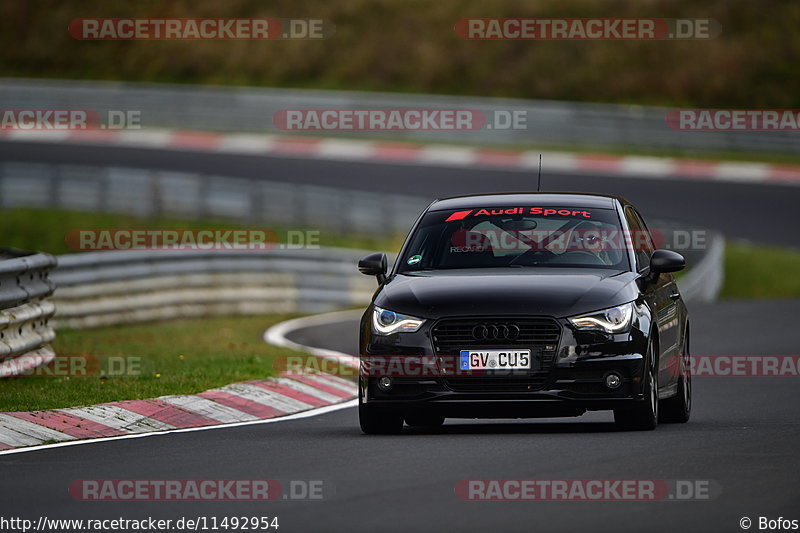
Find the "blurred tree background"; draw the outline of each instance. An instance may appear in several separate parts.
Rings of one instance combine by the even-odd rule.
[[[800,1],[792,0],[605,0],[458,0],[224,0],[2,0],[0,7],[0,76],[65,78],[413,92],[706,107],[799,107],[800,89]],[[66,30],[72,19],[97,17],[230,17],[323,18],[336,24],[336,35],[326,41],[77,41]],[[466,41],[457,37],[452,27],[461,17],[525,17],[558,18],[616,17],[714,18],[722,25],[722,35],[709,41]]]

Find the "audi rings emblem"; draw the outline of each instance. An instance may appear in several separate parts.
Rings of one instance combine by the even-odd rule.
[[[513,340],[519,337],[520,329],[516,324],[479,324],[472,329],[472,335],[475,340]]]

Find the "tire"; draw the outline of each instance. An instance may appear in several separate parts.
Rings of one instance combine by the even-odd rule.
[[[686,346],[684,356],[682,374],[679,380],[677,394],[673,397],[663,401],[659,413],[659,422],[668,423],[685,423],[689,421],[691,413],[692,399],[692,390],[690,364],[688,360],[689,356],[689,339],[687,334]]]
[[[636,403],[635,407],[628,409],[620,409],[614,410],[614,419],[618,427],[629,430],[650,431],[656,428],[659,417],[658,384],[658,363],[654,352],[652,339],[648,344],[646,360],[648,366],[645,375],[644,400]]]
[[[438,427],[443,425],[445,417],[436,415],[420,414],[414,414],[405,416],[405,423],[411,427]]]
[[[369,435],[376,434],[398,434],[402,431],[403,423],[403,414],[383,406],[368,405],[363,403],[359,394],[359,421],[362,432]]]

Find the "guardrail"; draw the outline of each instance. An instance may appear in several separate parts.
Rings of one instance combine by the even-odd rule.
[[[699,256],[692,261],[692,267],[682,276],[678,280],[678,285],[685,302],[710,302],[716,299],[722,287],[724,280],[724,258],[725,240],[723,236],[716,232],[709,232],[706,247]],[[686,261],[692,260],[691,255]]]
[[[82,328],[187,317],[241,314],[278,313],[316,313],[362,304],[370,299],[376,283],[358,273],[354,264],[366,252],[329,248],[317,250],[217,251],[120,251],[94,252],[59,256],[59,266],[52,277],[58,288],[54,299],[58,307],[55,323],[56,327]]]
[[[55,298],[58,308],[55,327],[84,328],[186,317],[270,313],[316,313],[367,304],[376,287],[374,280],[358,273],[354,266],[366,251],[328,248],[317,250],[221,251],[130,251],[96,252],[60,256],[58,269],[51,275],[58,287]],[[722,252],[725,242],[719,234],[710,234],[708,249],[686,255],[693,267],[678,281],[685,301],[710,301],[716,296],[722,282]]]
[[[49,343],[56,337],[50,319],[56,310],[52,302],[46,299],[54,291],[54,285],[47,275],[56,264],[56,259],[51,255],[41,253],[37,254],[23,255],[11,252],[0,254],[0,377],[6,377],[20,375],[38,366],[49,363],[55,356]]]
[[[95,252],[60,256],[55,271],[56,259],[46,253],[0,260],[0,377],[18,375],[52,360],[55,354],[49,344],[55,337],[54,328],[86,328],[188,317],[269,313],[317,313],[366,304],[375,290],[375,281],[356,272],[355,263],[366,251],[329,248],[317,250],[224,251],[129,251]],[[687,255],[694,266],[679,281],[685,301],[712,301],[721,286],[724,241],[719,234],[711,234],[707,250]],[[56,285],[58,289],[52,299],[48,299]]]
[[[377,236],[404,234],[429,201],[419,197],[298,184],[212,175],[127,168],[57,165],[5,162],[0,164],[0,209],[19,206],[110,212],[142,217],[163,216],[174,218],[208,218],[225,219],[250,224],[275,224],[295,228],[324,228],[332,233]]]
[[[417,131],[412,133],[392,132],[385,135],[429,141],[505,144],[513,143],[543,146],[628,147],[667,149],[796,152],[800,150],[795,134],[788,132],[689,132],[669,129],[665,119],[668,108],[643,106],[475,97],[240,87],[207,87],[158,84],[0,78],[0,100],[7,109],[90,109],[103,115],[110,110],[139,110],[143,128],[169,128],[274,133],[273,115],[282,109],[364,109],[371,108],[464,109],[479,110],[491,116],[498,112],[524,112],[528,122],[524,129],[483,129],[475,131]],[[370,133],[371,138],[383,135]]]

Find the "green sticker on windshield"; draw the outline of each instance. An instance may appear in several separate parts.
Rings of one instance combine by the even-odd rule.
[[[407,264],[412,265],[414,265],[420,262],[422,258],[422,255],[414,255],[407,260]]]

